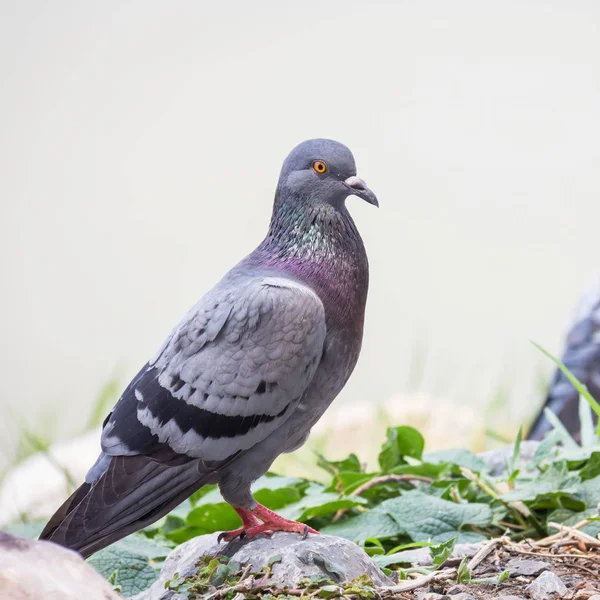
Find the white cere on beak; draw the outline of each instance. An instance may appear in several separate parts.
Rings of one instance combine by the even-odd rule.
[[[349,186],[355,189],[363,190],[367,187],[365,183],[362,179],[357,176],[351,176],[345,180],[344,183],[345,183]]]

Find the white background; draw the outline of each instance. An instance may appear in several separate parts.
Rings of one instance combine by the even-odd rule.
[[[503,419],[516,423],[531,416],[541,399],[537,383],[550,368],[527,341],[532,338],[556,353],[578,296],[599,268],[600,182],[600,4],[592,1],[544,2],[212,2],[188,1],[84,2],[0,1],[0,394],[3,446],[15,444],[14,431],[21,422],[65,436],[81,427],[102,384],[119,368],[123,384],[150,357],[185,310],[264,236],[280,165],[293,145],[309,137],[331,137],[350,145],[362,175],[381,199],[379,211],[352,197],[348,202],[368,249],[372,276],[362,360],[339,402],[379,402],[413,386],[446,402],[484,407],[502,383],[512,391]],[[410,373],[425,351],[425,372],[418,378]]]

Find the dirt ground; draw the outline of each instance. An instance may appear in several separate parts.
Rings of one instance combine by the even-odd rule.
[[[472,579],[490,579],[497,578],[498,574],[507,569],[511,571],[509,579],[501,583],[478,583],[456,584],[456,576],[444,581],[444,571],[450,571],[456,568],[456,561],[446,565],[446,569],[438,572],[440,576],[434,578],[425,585],[410,591],[393,594],[397,598],[417,598],[421,600],[442,600],[436,594],[468,600],[467,596],[488,600],[511,596],[541,600],[560,597],[569,600],[587,600],[600,593],[600,547],[589,548],[577,543],[549,548],[536,547],[525,544],[515,545],[509,544],[500,544],[489,553],[472,571]],[[561,593],[536,591],[528,586],[544,572],[550,572],[558,576],[566,588],[566,592]]]

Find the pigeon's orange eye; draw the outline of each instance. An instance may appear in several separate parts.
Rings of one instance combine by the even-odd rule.
[[[318,160],[313,162],[313,168],[317,173],[322,174],[326,173],[328,168],[325,162]]]

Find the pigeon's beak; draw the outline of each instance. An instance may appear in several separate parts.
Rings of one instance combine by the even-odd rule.
[[[376,196],[369,188],[363,180],[356,176],[351,176],[344,181],[345,185],[349,188],[351,194],[359,197],[371,204],[377,207],[380,207]]]

